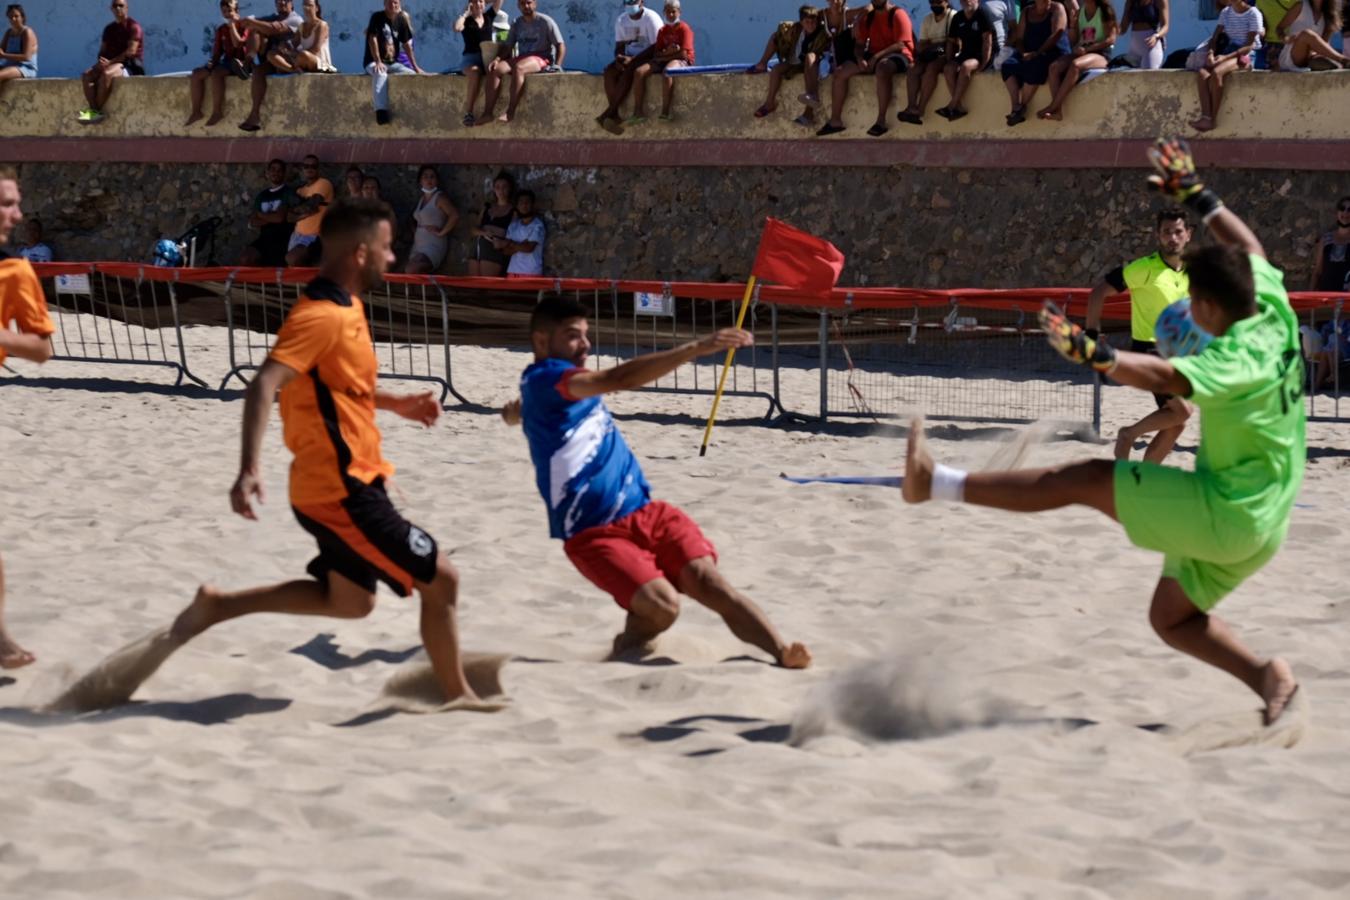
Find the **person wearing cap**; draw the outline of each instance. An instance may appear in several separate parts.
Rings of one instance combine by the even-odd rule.
[[[623,0],[623,10],[615,22],[615,44],[614,59],[604,70],[603,76],[608,105],[596,120],[597,124],[614,134],[622,134],[623,128],[620,120],[619,107],[632,89],[638,57],[655,43],[663,24],[661,16],[653,10],[645,8],[643,0]]]

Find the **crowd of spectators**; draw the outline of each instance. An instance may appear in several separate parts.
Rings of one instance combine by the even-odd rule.
[[[385,200],[379,178],[352,164],[342,174],[340,196],[332,181],[323,176],[321,161],[310,154],[299,165],[299,182],[292,179],[290,168],[284,160],[272,159],[265,168],[265,184],[253,197],[247,223],[255,235],[236,261],[241,266],[296,267],[317,265],[321,254],[320,227],[327,209],[338,196]],[[467,233],[465,268],[468,274],[488,277],[542,275],[546,227],[537,213],[534,191],[518,190],[513,175],[503,170],[494,176],[490,196],[483,202],[481,213]],[[461,221],[460,211],[444,189],[436,165],[421,165],[417,175],[417,198],[398,228],[401,263],[396,270],[412,274],[432,274],[445,269],[453,235]],[[22,236],[33,238],[23,246],[41,245],[41,224],[30,219]]]

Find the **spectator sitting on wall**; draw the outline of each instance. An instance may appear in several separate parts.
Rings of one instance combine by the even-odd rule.
[[[1283,48],[1281,44],[1269,42],[1273,38],[1277,38],[1276,29],[1277,25],[1282,22],[1289,11],[1299,5],[1300,0],[1256,0],[1250,4],[1255,6],[1261,14],[1265,31],[1265,62],[1269,69],[1276,70],[1280,69],[1280,58]],[[1226,0],[1216,0],[1216,4],[1219,9],[1226,4]],[[1254,66],[1259,68],[1258,57],[1253,57]]]
[[[322,18],[322,10],[319,0],[304,0],[302,7],[303,13],[303,22],[299,30],[292,35],[289,41],[279,44],[266,58],[277,73],[292,74],[301,72],[314,73],[333,73],[337,71],[331,61],[329,24]]]
[[[1130,64],[1139,69],[1158,69],[1162,67],[1166,56],[1166,44],[1165,37],[1170,27],[1170,13],[1169,0],[1126,0],[1119,29],[1130,37],[1125,57]]]
[[[463,126],[470,127],[476,125],[473,113],[486,67],[481,44],[494,41],[494,19],[500,13],[504,0],[492,0],[492,14],[487,13],[485,0],[469,0],[467,7],[454,22],[454,30],[462,34],[464,47],[459,71],[468,78],[466,94],[465,114],[462,120]]]
[[[26,22],[26,12],[20,4],[10,4],[7,8],[7,18],[10,26],[0,39],[0,85],[9,80],[19,78],[36,78],[38,74],[38,39],[36,33]]]
[[[525,88],[525,80],[528,75],[539,72],[556,72],[562,69],[567,48],[556,22],[550,16],[537,12],[537,0],[517,0],[521,16],[513,22],[501,52],[512,54],[504,58],[500,54],[488,71],[484,114],[476,120],[478,124],[486,124],[492,121],[504,78],[510,74],[511,82],[507,110],[495,121],[508,124],[514,117]]]
[[[1021,3],[1017,0],[980,0],[980,7],[989,14],[994,27],[995,53],[992,68],[999,71],[1004,62],[1014,54],[1015,50],[1011,43],[1020,17]]]
[[[365,175],[358,165],[353,164],[348,167],[344,174],[341,195],[341,199],[355,198],[362,195],[362,187]]]
[[[1011,127],[1025,121],[1026,108],[1039,86],[1046,83],[1051,65],[1070,50],[1067,32],[1067,13],[1060,3],[1049,0],[1035,0],[1032,5],[1024,8],[1013,42],[1017,50],[1003,65],[1000,71],[1010,97],[1011,110],[1005,121]]]
[[[24,221],[19,228],[20,245],[18,253],[20,257],[31,263],[49,263],[54,261],[54,254],[52,248],[44,242],[43,227],[41,221],[35,217]]]
[[[516,198],[516,215],[508,229],[505,238],[494,239],[497,248],[510,258],[507,268],[508,277],[520,277],[541,276],[543,272],[543,259],[546,231],[543,221],[537,217],[534,209],[535,193],[527,189],[519,192]]]
[[[294,223],[294,230],[289,237],[285,265],[297,267],[317,264],[320,256],[318,244],[321,224],[329,206],[336,199],[332,182],[320,175],[320,164],[318,158],[311,154],[303,159],[301,167],[303,182],[296,190],[297,204],[288,212],[288,220]]]
[[[249,52],[254,58],[251,74],[251,109],[245,120],[238,126],[242,131],[255,132],[261,129],[260,113],[267,91],[267,78],[276,72],[268,57],[280,47],[290,45],[294,35],[303,25],[303,17],[293,9],[293,0],[275,0],[275,13],[261,18],[250,17],[241,20],[240,25],[251,30]]]
[[[124,76],[145,74],[143,63],[144,37],[142,26],[129,16],[128,0],[114,0],[110,6],[115,20],[103,29],[97,63],[82,74],[82,86],[88,106],[77,115],[81,124],[93,124],[103,120],[104,115],[102,111],[110,96],[117,79]]]
[[[948,60],[944,68],[944,75],[950,94],[949,103],[936,111],[939,116],[954,121],[968,114],[961,102],[975,73],[989,69],[1000,49],[995,25],[991,11],[977,0],[962,0],[962,10],[953,17],[949,25]]]
[[[473,276],[495,277],[503,273],[510,258],[496,246],[493,239],[504,238],[514,217],[515,183],[513,176],[503,170],[496,175],[492,184],[493,198],[485,202],[478,225],[470,231],[475,238],[472,257],[468,262],[468,273]]]
[[[366,73],[372,77],[372,91],[376,122],[384,126],[390,122],[388,86],[389,75],[425,74],[417,63],[412,45],[413,29],[410,17],[401,7],[401,0],[384,0],[383,10],[372,14],[365,33],[365,55],[363,63]],[[399,60],[399,53],[406,54],[407,64]]]
[[[380,180],[375,175],[365,175],[362,181],[360,196],[367,199],[378,200],[383,200],[382,193],[382,188]]]
[[[1259,51],[1264,30],[1261,13],[1244,0],[1231,0],[1230,4],[1220,12],[1217,26],[1210,40],[1205,64],[1197,74],[1197,78],[1201,115],[1190,124],[1200,133],[1213,130],[1223,97],[1224,83],[1227,76],[1238,70],[1250,70],[1252,53]]]
[[[438,271],[444,261],[448,245],[448,237],[457,225],[459,218],[458,210],[441,188],[436,166],[424,165],[419,170],[419,182],[420,196],[412,215],[414,226],[412,245],[404,271],[409,274],[427,274]]]
[[[1332,34],[1340,30],[1340,0],[1300,0],[1276,26],[1277,34],[1283,42],[1278,58],[1278,69],[1283,72],[1305,72],[1311,70],[1311,61],[1316,58],[1324,59],[1341,68],[1350,67],[1350,57],[1336,51],[1329,43]]]
[[[1107,67],[1109,54],[1118,36],[1118,27],[1114,10],[1109,0],[1084,0],[1071,26],[1070,35],[1071,51],[1052,64],[1049,77],[1050,103],[1037,114],[1040,119],[1061,121],[1063,104],[1082,76],[1091,69],[1103,69]]]
[[[670,72],[693,65],[695,60],[694,33],[691,27],[681,19],[681,0],[665,0],[663,10],[665,23],[659,33],[656,43],[638,58],[643,61],[634,69],[633,112],[626,124],[640,124],[645,121],[645,98],[647,78],[654,73],[662,75],[663,81],[661,120],[668,121],[672,119],[671,105],[673,100],[675,81]]]
[[[777,97],[783,81],[799,73],[803,73],[806,90],[802,98],[818,98],[820,65],[830,44],[830,38],[821,22],[822,13],[817,7],[805,5],[800,7],[798,21],[782,21],[769,37],[762,58],[747,71],[751,74],[769,73],[769,80],[765,102],[754,112],[756,118],[765,118],[777,109]],[[795,122],[803,127],[813,125],[815,118],[815,106],[803,99],[804,109]],[[776,55],[778,62],[770,71],[769,62]]]
[[[925,17],[920,23],[920,40],[916,46],[914,63],[906,74],[907,107],[896,115],[898,120],[909,124],[922,125],[922,116],[926,109],[938,80],[947,62],[947,47],[950,24],[955,16],[955,11],[946,0],[930,0],[930,15]]]
[[[239,27],[238,0],[221,0],[219,8],[224,21],[216,29],[210,56],[206,64],[193,70],[190,79],[190,114],[184,125],[189,126],[203,118],[202,108],[207,80],[212,82],[212,113],[206,124],[212,127],[223,118],[226,79],[231,76],[248,78],[248,29]]]
[[[625,1],[624,11],[616,18],[614,59],[604,68],[603,79],[608,105],[596,120],[601,127],[615,134],[622,134],[619,109],[632,87],[638,57],[655,43],[663,24],[662,17],[653,10],[645,8],[643,0]]]
[[[878,108],[877,120],[867,133],[876,138],[886,133],[885,119],[891,96],[894,76],[906,72],[913,61],[913,42],[912,25],[907,13],[884,0],[871,0],[871,7],[856,19],[853,28],[853,59],[846,61],[841,60],[840,68],[832,73],[832,102],[830,119],[816,134],[823,136],[845,131],[841,116],[847,96],[848,81],[857,74],[874,74]]]
[[[286,265],[289,242],[294,227],[289,214],[300,200],[287,180],[287,166],[281,159],[273,159],[268,165],[266,171],[268,186],[256,195],[249,221],[250,227],[259,229],[259,237],[244,249],[239,262],[241,266],[281,267]]]

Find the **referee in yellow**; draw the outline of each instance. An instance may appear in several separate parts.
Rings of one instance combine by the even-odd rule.
[[[1095,338],[1100,331],[1102,309],[1106,297],[1129,290],[1131,299],[1131,351],[1157,355],[1154,327],[1159,314],[1176,300],[1189,296],[1189,282],[1181,257],[1192,237],[1192,230],[1184,210],[1179,207],[1168,207],[1158,212],[1156,222],[1157,251],[1109,271],[1089,295],[1085,330]],[[1120,431],[1115,448],[1115,459],[1128,459],[1136,439],[1157,432],[1144,454],[1145,461],[1161,462],[1172,450],[1193,410],[1184,399],[1167,394],[1154,393],[1158,410]]]

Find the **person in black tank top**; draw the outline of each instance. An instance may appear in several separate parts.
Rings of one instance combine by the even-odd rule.
[[[1310,290],[1332,292],[1346,291],[1350,294],[1350,195],[1338,200],[1336,211],[1336,228],[1325,233],[1319,240],[1310,285]]]

